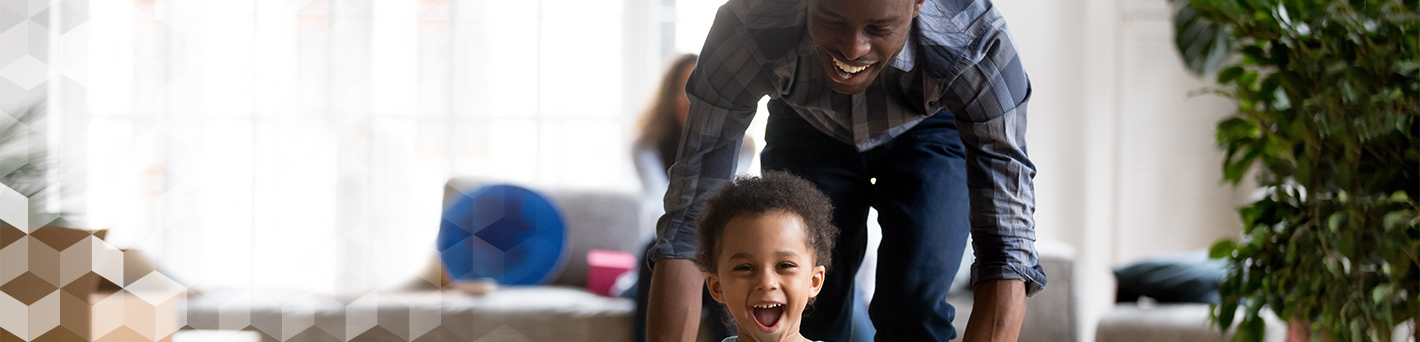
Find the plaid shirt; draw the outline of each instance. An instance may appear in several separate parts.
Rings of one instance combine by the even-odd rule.
[[[973,283],[991,279],[1020,279],[1026,283],[1028,295],[1038,292],[1046,283],[1034,246],[1034,199],[1032,178],[1036,171],[1025,150],[1026,108],[1031,88],[1003,19],[988,0],[926,0],[902,51],[894,57],[865,91],[848,96],[831,90],[821,62],[806,31],[807,0],[729,0],[719,11],[686,88],[691,107],[677,162],[670,170],[671,182],[665,198],[666,213],[657,224],[658,241],[650,256],[653,261],[662,258],[693,259],[696,251],[695,218],[712,191],[729,182],[736,167],[736,153],[745,130],[756,112],[758,101],[765,95],[785,101],[817,129],[863,152],[882,145],[928,117],[944,109],[953,113],[961,139],[967,148],[966,165],[971,208],[970,220],[977,260],[972,269]]]

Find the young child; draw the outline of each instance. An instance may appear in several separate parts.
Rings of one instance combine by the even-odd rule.
[[[822,289],[838,230],[831,224],[832,204],[812,183],[787,173],[767,172],[761,177],[742,177],[727,185],[709,200],[698,218],[698,250],[696,262],[705,274],[707,287],[713,298],[725,305],[739,327],[737,336],[726,338],[723,342],[809,341],[800,334],[800,323],[804,309]]]

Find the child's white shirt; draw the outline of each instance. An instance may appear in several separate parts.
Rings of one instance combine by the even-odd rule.
[[[738,336],[731,336],[726,338],[721,342],[738,342]],[[821,342],[823,341],[818,341]]]

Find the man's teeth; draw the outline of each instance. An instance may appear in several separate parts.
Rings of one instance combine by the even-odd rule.
[[[752,306],[755,308],[764,309],[776,308],[775,307],[783,306],[783,304],[758,304],[760,305],[756,305]]]
[[[863,66],[852,66],[845,63],[835,58],[834,57],[834,61],[839,70],[846,73],[853,74],[857,73],[867,68],[867,65]]]

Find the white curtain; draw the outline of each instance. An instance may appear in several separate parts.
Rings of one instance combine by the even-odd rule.
[[[451,0],[109,0],[62,2],[82,13],[76,33],[64,34],[74,90],[50,99],[68,104],[62,114],[72,131],[66,157],[84,168],[81,210],[89,227],[112,228],[110,241],[119,246],[145,249],[178,281],[200,288],[284,288],[332,293],[351,293],[396,287],[410,282],[432,261],[445,181],[455,176],[478,176],[543,187],[591,187],[631,191],[638,187],[628,157],[631,123],[660,65],[660,36],[632,31],[655,24],[658,1],[626,0],[455,1]]]

